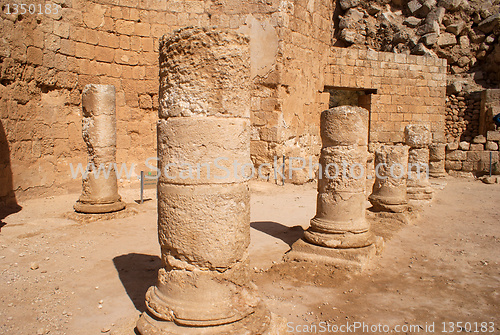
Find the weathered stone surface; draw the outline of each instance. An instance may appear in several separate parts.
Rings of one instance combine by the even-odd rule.
[[[442,161],[430,161],[429,164],[429,173],[430,177],[437,178],[441,178],[446,176],[447,174],[445,168],[445,160],[440,160]]]
[[[331,248],[351,248],[364,247],[373,243],[372,235],[369,231],[369,224],[365,218],[365,210],[363,203],[366,198],[365,192],[368,128],[368,111],[362,107],[342,106],[321,112],[321,132],[323,147],[320,158],[323,173],[322,178],[318,181],[317,214],[311,221],[311,225],[304,236],[311,243]],[[349,171],[339,171],[345,166],[349,167]]]
[[[355,7],[360,3],[360,0],[340,0],[340,5],[343,10],[346,10],[350,8]]]
[[[434,143],[430,145],[429,146],[429,161],[438,161],[445,160],[446,156],[446,144],[442,143]]]
[[[498,150],[499,146],[498,148],[498,144],[497,142],[489,141],[488,141],[485,146],[485,149],[488,150],[493,151]]]
[[[437,44],[441,47],[445,47],[452,46],[457,44],[456,36],[453,34],[448,33],[444,33],[439,36]]]
[[[394,212],[401,212],[406,209],[407,199],[407,173],[409,146],[398,146],[384,145],[375,151],[375,168],[376,178],[371,195],[369,196],[369,200],[376,210]]]
[[[484,145],[482,144],[471,144],[470,146],[470,150],[473,151],[480,151],[484,150]]]
[[[403,21],[403,24],[411,28],[415,28],[416,27],[421,23],[422,19],[412,16],[408,17]]]
[[[461,141],[459,144],[459,149],[465,151],[471,150],[470,149],[470,143],[465,141]]]
[[[492,31],[497,27],[500,26],[500,13],[498,13],[488,17],[484,20],[479,23],[478,28],[485,33],[488,33]]]
[[[82,193],[74,208],[77,212],[90,213],[103,213],[116,211],[125,208],[125,204],[121,202],[121,198],[118,193],[117,177],[114,167],[116,163],[116,120],[115,97],[115,88],[111,85],[101,85],[89,84],[83,89],[82,98],[82,135],[87,146],[88,160],[89,164],[94,164],[94,167],[90,166],[89,173],[82,178]]]
[[[364,204],[366,197],[365,188],[366,176],[368,122],[368,111],[359,107],[342,106],[323,111],[321,118],[321,130],[323,145],[320,158],[320,162],[323,172],[318,184],[317,208],[315,217],[311,221],[311,225],[304,234],[304,241],[300,240],[293,244],[291,250],[287,255],[287,260],[299,260],[304,261],[316,260],[341,266],[347,263],[355,263],[359,267],[365,266],[368,258],[375,252],[373,244],[375,240],[370,230],[369,222],[365,219],[365,208]],[[318,252],[318,245],[322,249],[343,250],[338,252],[326,252],[327,256]],[[331,168],[337,164],[336,172]],[[347,167],[349,171],[339,171]],[[362,254],[367,257],[355,257]]]
[[[250,234],[249,189],[246,180],[235,178],[217,179],[205,173],[190,179],[161,177],[158,187],[158,229],[163,265],[159,272],[157,284],[149,289],[146,295],[147,310],[138,321],[137,328],[142,335],[178,334],[220,334],[224,333],[267,334],[273,327],[270,313],[262,304],[248,274],[248,249]],[[161,106],[158,134],[159,167],[180,164],[214,163],[218,157],[226,157],[228,166],[234,161],[249,162],[250,145],[248,112],[250,108],[247,83],[250,71],[248,39],[235,32],[215,29],[184,28],[167,37],[163,37],[160,48],[160,95],[165,104]],[[190,46],[190,53],[178,53],[179,49]],[[174,168],[172,172],[182,173]]]
[[[159,180],[173,184],[199,184],[214,183],[223,184],[241,182],[247,173],[241,169],[243,165],[253,167],[250,157],[250,136],[249,132],[250,126],[249,120],[243,118],[199,117],[161,119],[158,123],[158,151],[159,163],[158,167],[162,173]],[[169,174],[164,173],[166,168]]]
[[[427,147],[431,142],[431,134],[427,125],[413,124],[414,125],[409,125],[405,127],[405,143],[412,148],[420,148]]]
[[[461,161],[466,160],[467,156],[467,152],[466,151],[458,150],[454,150],[456,151],[448,152],[446,154],[446,160],[449,161]]]
[[[451,33],[457,36],[461,33],[465,26],[465,22],[461,21],[448,25],[446,28],[446,31]]]
[[[452,143],[448,143],[446,147],[447,150],[452,151],[457,150],[459,147],[459,143],[457,142],[450,142]]]
[[[228,31],[221,33],[216,33],[209,29],[195,28],[189,32],[185,31],[172,37],[164,36],[160,43],[160,67],[174,69],[166,74],[160,73],[159,112],[160,118],[199,115],[212,115],[228,117],[250,117],[250,89],[249,60],[249,54],[245,52],[245,48],[227,48],[227,43],[241,44],[248,42],[248,37],[240,34],[235,35]],[[212,87],[220,94],[214,94],[206,87]],[[180,51],[190,49],[189,54]],[[167,54],[172,55],[168,58],[161,56]],[[232,64],[246,64],[237,67]]]
[[[431,46],[435,45],[438,41],[439,35],[436,33],[430,33],[423,35],[422,38],[423,43],[427,46]]]
[[[432,197],[433,191],[428,179],[429,175],[429,149],[424,147],[425,148],[410,148],[408,162],[408,171],[407,190],[408,198],[412,200],[430,200]]]
[[[475,144],[485,144],[487,140],[486,141],[486,137],[482,135],[477,135],[479,136],[474,137],[472,141]]]
[[[487,140],[490,141],[500,141],[500,131],[488,131],[487,134]]]
[[[346,28],[342,30],[340,35],[341,39],[349,43],[356,44],[363,44],[365,40],[365,36],[362,35],[358,33],[355,29]]]
[[[445,169],[448,170],[458,171],[462,169],[462,161],[456,161],[446,160],[445,163]]]
[[[323,147],[338,146],[340,145],[345,146],[353,145],[368,146],[368,111],[365,109],[360,107],[346,106],[341,106],[339,107],[325,111],[321,115],[321,138],[323,143]]]
[[[438,2],[438,6],[440,6],[444,8],[449,11],[453,11],[458,9],[461,4],[462,4],[463,0],[439,0]]]

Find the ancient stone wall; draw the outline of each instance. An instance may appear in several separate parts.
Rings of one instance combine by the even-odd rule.
[[[46,14],[6,14],[6,6],[0,15],[4,38],[0,42],[0,119],[5,135],[0,137],[1,154],[0,161],[0,199],[15,190],[21,197],[66,192],[76,192],[80,189],[81,175],[73,179],[69,165],[86,164],[85,145],[81,136],[81,92],[86,84],[112,84],[116,89],[117,131],[117,164],[136,164],[134,179],[144,169],[147,157],[156,157],[156,137],[155,124],[158,106],[158,46],[160,36],[186,26],[214,26],[236,30],[250,36],[252,133],[251,153],[254,164],[273,162],[274,157],[318,157],[321,145],[319,135],[319,116],[328,106],[329,96],[324,87],[334,87],[377,90],[377,94],[361,96],[359,105],[371,111],[370,140],[380,142],[403,142],[403,128],[410,123],[420,122],[429,123],[437,139],[444,128],[444,89],[446,64],[441,59],[329,47],[332,42],[332,19],[336,11],[335,2],[328,0],[213,1],[209,0],[161,1],[61,0]],[[311,179],[308,173],[296,173],[291,181],[301,183]],[[271,170],[262,172],[274,179]],[[122,175],[120,184],[128,184]]]
[[[137,164],[134,176],[138,175],[148,157],[156,157],[156,138],[155,123],[158,105],[158,41],[161,36],[181,27],[193,25],[236,29],[245,25],[250,29],[248,13],[260,24],[264,16],[273,30],[277,20],[272,14],[279,11],[279,1],[268,1],[264,5],[259,1],[229,1],[224,3],[209,1],[109,1],[105,0],[87,1],[59,1],[43,14],[6,14],[7,8],[2,6],[1,22],[3,37],[0,41],[0,121],[6,135],[1,138],[2,150],[0,176],[0,199],[15,191],[21,196],[49,194],[79,190],[82,175],[72,179],[69,164],[86,164],[85,145],[81,136],[81,93],[84,86],[89,83],[114,85],[116,89],[117,127],[117,163]]]
[[[272,161],[275,156],[280,159],[282,155],[306,158],[319,155],[321,144],[319,136],[319,119],[321,111],[328,109],[329,93],[323,93],[324,72],[331,41],[331,18],[333,11],[333,2],[329,0],[301,0],[297,1],[282,1],[276,28],[280,41],[276,66],[276,70],[260,80],[260,89],[256,90],[252,99],[252,123],[254,130],[252,138],[252,158],[255,164]],[[295,173],[290,181],[296,183],[302,183],[311,179],[308,173]],[[272,179],[272,171],[263,171]],[[290,176],[287,170],[286,177]]]
[[[430,57],[381,52],[370,50],[350,49],[333,47],[325,76],[325,85],[341,89],[358,89],[377,93],[365,95],[360,101],[360,105],[370,110],[370,142],[399,143],[404,141],[404,129],[407,125],[422,123],[430,125],[434,141],[444,142],[445,103],[446,85],[446,60]]]
[[[470,93],[462,91],[457,94],[452,94],[446,97],[446,136],[447,142],[451,142],[463,140],[470,142],[474,136],[479,135],[479,125],[481,101],[481,92],[470,92]]]

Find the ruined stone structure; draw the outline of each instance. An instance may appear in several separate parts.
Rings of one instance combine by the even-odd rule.
[[[496,130],[496,126],[492,121],[493,117],[500,113],[500,89],[489,89],[483,91],[481,95],[481,107],[480,114],[479,131],[479,135],[487,136],[487,131],[492,131]]]
[[[383,211],[399,213],[404,212],[407,207],[408,200],[407,191],[407,179],[408,157],[409,147],[405,145],[383,145],[375,151],[375,157],[374,162],[376,170],[376,177],[372,192],[369,199],[376,211]]]
[[[268,334],[271,328],[271,315],[260,300],[254,286],[250,283],[249,272],[248,248],[250,237],[250,202],[248,185],[240,170],[225,175],[224,171],[213,164],[220,157],[227,158],[219,164],[250,164],[250,80],[249,44],[246,36],[227,30],[188,28],[163,38],[160,45],[160,107],[158,127],[158,150],[161,173],[158,188],[158,227],[163,266],[159,271],[157,285],[149,289],[146,295],[147,312],[143,314],[137,326],[141,334]],[[187,178],[186,165],[192,163],[198,170]]]
[[[213,26],[241,31],[250,37],[251,79],[251,157],[255,165],[273,161],[274,156],[318,158],[320,151],[319,120],[321,111],[328,109],[329,89],[339,90],[346,89],[363,91],[358,104],[370,111],[370,142],[402,143],[404,126],[418,122],[430,124],[435,138],[440,138],[443,132],[446,77],[446,61],[437,58],[332,47],[332,19],[337,4],[330,0],[268,1],[234,1],[214,2],[210,0],[137,2],[125,1],[96,0],[83,2],[69,2],[48,14],[23,16],[0,14],[5,38],[1,40],[0,116],[10,157],[2,160],[0,179],[12,181],[0,184],[0,198],[15,192],[21,197],[78,191],[80,178],[72,178],[69,167],[86,161],[85,145],[81,137],[80,96],[85,85],[90,83],[111,84],[116,87],[117,107],[117,164],[136,165],[132,178],[151,168],[144,164],[147,158],[156,156],[155,120],[158,107],[158,49],[160,36],[183,26]],[[301,183],[310,179],[307,172],[295,173],[292,182]],[[263,171],[273,179],[273,170]],[[127,183],[123,175],[119,183]]]
[[[493,122],[493,117],[500,112],[500,90],[496,89],[489,89],[481,91],[468,93],[464,92],[460,92],[457,96],[452,95],[447,98],[447,114],[446,118],[447,134],[446,159],[445,168],[449,171],[459,171],[468,173],[472,172],[478,175],[490,172],[490,155],[491,157],[492,173],[500,173],[496,167],[500,166],[499,145],[499,137]]]
[[[87,146],[89,167],[87,175],[83,176],[82,185],[82,194],[74,206],[76,212],[91,213],[104,213],[118,211],[126,207],[118,193],[116,171],[116,120],[115,97],[115,88],[111,85],[101,85],[89,84],[84,87],[82,98],[83,117],[82,124],[83,138]]]
[[[408,175],[407,188],[408,198],[412,200],[432,200],[433,190],[428,178],[429,168],[429,146],[431,143],[431,134],[426,125],[410,125],[405,128],[406,145],[410,146],[408,160]]]
[[[304,240],[297,241],[287,255],[287,260],[310,260],[314,259],[340,266],[362,268],[375,251],[374,240],[369,224],[365,216],[365,205],[366,195],[365,191],[368,136],[368,111],[360,107],[343,106],[324,111],[321,115],[321,135],[323,147],[321,152],[320,161],[322,174],[318,182],[317,209],[316,215],[311,221],[311,225],[304,235]]]

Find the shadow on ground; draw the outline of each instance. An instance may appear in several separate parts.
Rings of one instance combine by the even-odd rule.
[[[157,280],[157,272],[161,265],[161,261],[159,257],[151,255],[132,253],[129,254],[121,255],[114,258],[113,261],[115,267],[119,275],[119,277],[127,293],[134,305],[136,309],[143,313],[146,309],[145,300],[145,295],[149,287],[155,285]]]
[[[276,222],[270,221],[257,221],[255,222],[251,222],[251,227],[262,232],[279,239],[291,246],[292,244],[303,236],[303,228],[300,226],[289,227]]]

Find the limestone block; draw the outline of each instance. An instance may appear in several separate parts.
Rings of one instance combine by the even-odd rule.
[[[480,151],[484,150],[484,145],[482,144],[471,144],[470,146],[470,150],[473,151]]]
[[[244,177],[249,171],[242,171],[242,165],[254,166],[250,160],[250,137],[249,133],[250,125],[248,119],[236,118],[179,117],[158,121],[158,144],[159,168],[161,172],[160,181],[176,184],[235,183],[243,181]],[[168,175],[164,172],[167,167]]]
[[[462,161],[447,161],[449,160],[445,161],[445,169],[447,170],[451,170],[458,171],[462,169]]]
[[[446,153],[446,160],[449,161],[462,161],[467,159],[467,151],[457,150],[455,151]]]
[[[498,148],[498,144],[497,142],[489,141],[488,141],[485,146],[485,149],[488,150],[493,151],[498,150],[499,146]]]
[[[500,141],[500,131],[488,131],[487,134],[487,140],[490,141]]]
[[[459,143],[459,149],[465,151],[471,150],[470,149],[470,143],[465,141],[463,141]]]
[[[485,144],[487,140],[485,136],[481,135],[480,135],[473,137],[472,143],[477,144]]]
[[[384,145],[375,152],[375,164],[376,178],[371,195],[369,196],[369,200],[377,210],[400,212],[403,211],[407,203],[407,188],[406,184],[407,176],[407,166],[409,151],[409,146],[398,146]]]
[[[447,150],[452,151],[456,150],[460,147],[459,146],[458,142],[450,142],[452,143],[448,143],[446,147]]]
[[[165,35],[160,41],[160,71],[159,114],[160,118],[164,118],[176,116],[209,115],[250,118],[250,87],[249,56],[248,37],[228,31],[217,33],[207,28],[194,28],[174,35]]]
[[[171,254],[180,260],[199,267],[213,270],[218,269],[227,269],[243,257],[249,245],[250,233],[248,228],[249,216],[249,197],[248,186],[244,183],[225,185],[201,185],[193,186],[171,185],[160,182],[158,190],[159,238],[163,253]]]
[[[429,146],[429,161],[438,161],[445,160],[446,156],[446,144],[440,143],[434,143]]]
[[[428,126],[424,125],[409,125],[405,127],[405,144],[413,148],[422,148],[428,146],[431,142],[431,133],[429,130]]]
[[[366,163],[359,164],[366,161],[367,157],[367,151],[366,147],[350,147],[338,146],[336,147],[327,147],[322,149],[320,159],[320,163],[322,167],[322,175],[318,182],[318,192],[330,192],[334,190],[340,190],[343,192],[360,192],[365,188],[366,172]]]
[[[324,147],[341,145],[346,146],[355,144],[364,146],[368,146],[368,131],[367,127],[368,121],[368,111],[362,107],[342,106],[335,108],[335,112],[331,110],[324,111],[321,115],[321,137]]]

